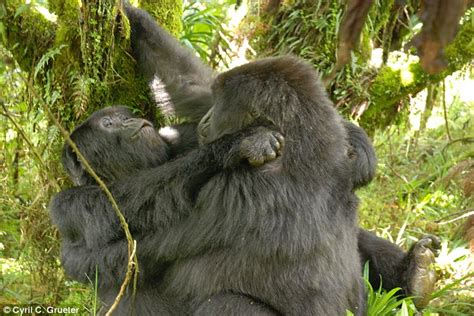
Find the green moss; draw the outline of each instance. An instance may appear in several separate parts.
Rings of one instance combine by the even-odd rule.
[[[397,99],[397,97],[402,89],[400,77],[400,70],[394,70],[389,67],[383,67],[377,77],[377,78],[371,86],[369,93],[370,97],[368,109],[364,113],[361,123],[367,129],[365,122],[370,122],[371,126],[384,122],[391,118],[396,112],[393,108],[393,104]]]
[[[451,73],[460,69],[474,58],[474,28],[473,13],[471,12],[466,18],[459,32],[454,40],[445,50],[445,57],[448,62],[448,66],[446,70],[438,74],[432,75],[427,74],[422,68],[419,62],[409,64],[405,69],[400,69],[394,70],[388,66],[383,67],[369,89],[369,107],[364,113],[361,119],[361,125],[368,130],[372,131],[377,128],[382,128],[391,123],[397,114],[399,101],[410,95],[415,94],[419,92],[426,87],[428,83],[440,81]],[[403,72],[410,72],[411,80],[407,82]]]
[[[461,27],[459,32],[455,38],[452,44],[447,47],[445,51],[445,55],[449,65],[448,67],[451,72],[455,71],[462,68],[466,63],[471,61],[474,57],[474,9],[471,9],[464,21]]]
[[[144,105],[150,104],[149,92],[147,83],[141,75],[137,74],[134,60],[124,51],[128,49],[129,39],[125,38],[121,38],[120,49],[115,49],[113,59],[116,72],[113,84],[109,86],[110,90],[108,101],[111,104],[120,104],[143,110]]]
[[[176,0],[141,0],[140,3],[140,7],[148,12],[155,18],[157,22],[175,36],[178,37],[182,30],[182,21],[181,19],[183,11],[182,1]]]
[[[78,6],[79,2],[74,0],[49,0],[48,5],[49,11],[56,14],[58,18],[58,23],[64,22],[68,23],[74,21],[78,21],[79,17],[79,10]]]
[[[48,20],[29,5],[27,5],[22,1],[10,1],[6,4],[0,5],[0,21],[4,26],[5,33],[2,39],[2,43],[12,54],[22,69],[26,71],[32,71],[35,64],[50,47],[54,39],[56,28],[55,24]]]
[[[57,22],[58,26],[55,39],[55,46],[58,47],[63,44],[67,44],[67,48],[63,53],[60,59],[64,60],[64,66],[66,66],[68,61],[79,60],[80,58],[80,45],[79,30],[80,26],[79,23],[80,19],[79,14],[78,2],[71,0],[49,0],[49,10],[57,15]]]

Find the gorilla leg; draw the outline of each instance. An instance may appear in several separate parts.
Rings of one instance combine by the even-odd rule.
[[[113,313],[114,316],[151,316],[158,315],[163,316],[182,315],[186,312],[177,310],[176,311],[175,307],[171,308],[169,304],[159,292],[157,289],[152,286],[140,287],[133,296],[132,287],[129,287],[116,308]],[[98,293],[102,304],[101,309],[105,312],[111,307],[115,300],[119,289],[101,288]],[[103,315],[101,312],[99,315]]]
[[[440,246],[439,239],[433,236],[424,237],[414,244],[407,253],[393,243],[378,237],[374,234],[360,228],[358,242],[362,265],[369,262],[369,282],[375,290],[381,286],[385,289],[390,290],[398,287],[402,289],[404,295],[414,296],[415,305],[419,308],[426,306],[434,289],[436,278],[433,270],[431,266],[433,264],[436,251]]]

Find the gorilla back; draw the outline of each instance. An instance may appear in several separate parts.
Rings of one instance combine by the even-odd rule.
[[[213,301],[205,299],[223,292],[240,293],[264,303],[285,315],[345,315],[348,309],[358,315],[365,314],[365,299],[357,249],[357,200],[352,191],[350,163],[347,158],[347,136],[342,122],[326,95],[317,75],[311,66],[293,57],[279,57],[260,60],[231,70],[218,76],[213,87],[214,106],[200,123],[201,142],[206,144],[224,135],[252,125],[268,125],[285,135],[286,146],[280,158],[259,168],[244,168],[237,171],[226,171],[214,176],[199,192],[196,202],[196,210],[181,228],[186,234],[171,234],[161,241],[161,246],[171,250],[170,244],[175,244],[182,254],[207,254],[175,264],[166,278],[167,290],[180,301],[186,301],[185,297],[192,297],[200,305],[199,310],[213,310]],[[233,307],[236,314],[247,309],[245,305]]]

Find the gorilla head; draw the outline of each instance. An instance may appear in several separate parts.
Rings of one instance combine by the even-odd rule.
[[[121,106],[111,106],[96,112],[74,130],[70,137],[98,175],[106,182],[110,182],[141,169],[148,168],[159,165],[168,160],[167,145],[155,130],[152,124],[147,120],[135,117],[128,108]],[[62,162],[73,183],[77,185],[92,184],[93,180],[83,167],[77,156],[67,143],[62,150]]]
[[[347,140],[347,132],[344,127],[342,119],[337,114],[322,85],[318,75],[310,65],[297,58],[288,56],[259,60],[233,69],[219,75],[216,79],[212,88],[214,100],[213,106],[200,122],[198,129],[201,143],[206,144],[215,140],[226,134],[230,134],[250,126],[265,126],[274,128],[283,134],[286,140],[286,146],[282,158],[296,170],[301,171],[301,168],[314,169],[311,165],[324,161],[315,171],[321,174],[334,169],[336,173],[345,172],[348,167],[347,160],[347,151],[350,146]],[[308,160],[297,167],[293,165],[302,158],[300,146],[306,146],[304,155]],[[336,174],[330,174],[331,179]]]

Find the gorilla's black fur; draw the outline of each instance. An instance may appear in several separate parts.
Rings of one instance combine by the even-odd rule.
[[[267,304],[279,313],[291,315],[314,314],[343,314],[347,308],[358,314],[364,314],[364,296],[357,250],[356,202],[351,181],[351,166],[347,156],[347,135],[342,121],[327,98],[317,76],[309,66],[293,57],[257,61],[220,75],[214,86],[214,108],[201,124],[203,148],[155,169],[135,172],[134,177],[123,179],[117,175],[110,177],[111,189],[125,214],[134,234],[138,234],[140,258],[163,265],[164,276],[155,269],[142,271],[151,278],[156,271],[156,283],[152,285],[164,297],[171,299],[160,307],[169,306],[178,315],[180,310],[198,311],[204,315],[233,303],[232,310],[237,314],[247,314],[252,306],[248,301],[255,300]],[[52,203],[52,217],[70,244],[65,246],[72,249],[77,245],[99,249],[113,244],[123,240],[114,215],[100,189],[85,186],[60,193]],[[281,158],[256,169],[242,165],[237,169],[227,169],[216,174],[212,163],[222,167],[226,160],[217,139],[254,125],[269,125],[285,134],[287,145]],[[110,159],[119,159],[119,165],[129,160],[120,157],[122,146],[126,142],[121,135],[131,137],[142,136],[141,132],[108,133],[97,122],[109,125],[109,118],[95,115],[72,134],[72,140],[106,138],[99,148],[84,142],[86,157],[111,153]],[[78,278],[72,270],[85,263],[64,254],[63,259],[64,267],[72,267],[69,273]],[[97,190],[81,195],[77,190]],[[128,155],[139,153],[137,149],[127,150]],[[110,161],[106,167],[111,168],[118,165]],[[92,275],[95,267],[90,265],[88,275]],[[155,227],[154,234],[147,234],[150,227]],[[246,152],[241,150],[245,140],[239,144],[239,153]],[[88,200],[73,201],[82,195]],[[122,125],[127,126],[128,118],[124,117]],[[111,259],[103,254],[104,262]],[[99,162],[94,168],[102,168]],[[160,228],[166,228],[160,235]]]
[[[198,122],[212,105],[212,94],[210,88],[215,76],[213,70],[207,66],[189,50],[185,48],[174,38],[164,30],[144,11],[125,5],[126,13],[129,19],[132,31],[131,36],[131,45],[139,67],[146,80],[151,82],[155,100],[165,113],[171,112],[189,120],[193,122]]]
[[[352,161],[352,181],[354,185],[354,189],[357,189],[366,185],[371,182],[375,175],[377,164],[376,154],[369,138],[363,129],[348,121],[343,121],[348,134],[348,139],[350,146],[348,152],[349,159]]]
[[[415,304],[419,309],[426,306],[434,289],[436,278],[433,270],[430,266],[434,261],[434,255],[440,247],[440,240],[434,236],[426,236],[413,244],[407,254],[395,244],[381,238],[370,232],[360,229],[358,239],[359,252],[362,265],[369,262],[369,280],[373,288],[377,289],[382,285],[384,289],[389,290],[401,287],[402,295],[413,296]],[[345,126],[349,136],[350,147],[349,156],[352,163],[354,189],[367,185],[373,179],[376,169],[376,157],[374,149],[365,131],[352,123],[346,121]]]
[[[123,107],[109,107],[95,113],[72,133],[71,137],[97,173],[108,185],[126,218],[133,236],[138,240],[139,248],[143,236],[161,236],[170,230],[193,210],[193,204],[200,187],[218,172],[239,166],[242,159],[251,161],[263,155],[265,160],[275,158],[282,141],[281,135],[262,128],[252,129],[223,139],[190,152],[186,156],[159,166],[168,159],[167,146],[148,121],[134,117],[129,110]],[[80,281],[93,283],[97,268],[99,294],[107,306],[111,304],[123,279],[127,260],[126,240],[117,218],[104,194],[85,171],[72,149],[66,144],[63,153],[63,163],[72,180],[77,186],[59,193],[55,196],[50,205],[51,215],[62,236],[62,262],[67,274]],[[169,302],[159,289],[161,274],[165,273],[167,264],[164,260],[153,260],[150,269],[145,256],[140,256],[140,280],[135,303],[136,315],[180,314],[178,304],[169,309]],[[131,295],[127,295],[120,305],[118,315],[129,315]]]

